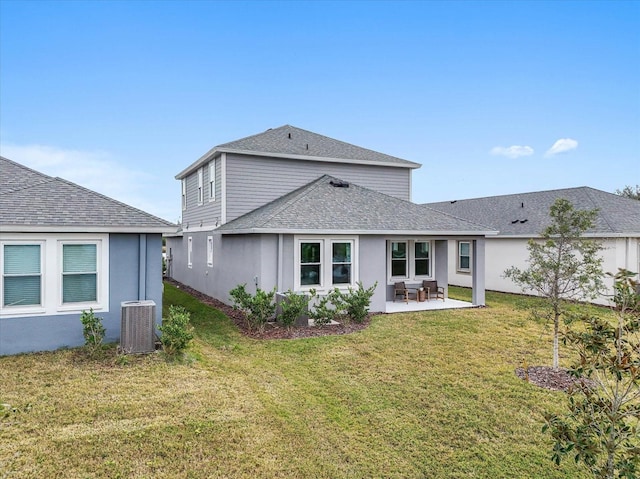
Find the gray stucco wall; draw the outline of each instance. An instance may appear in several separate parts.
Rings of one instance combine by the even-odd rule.
[[[106,330],[105,342],[118,342],[120,337],[121,302],[140,299],[154,300],[156,304],[156,323],[160,324],[162,316],[162,240],[160,234],[143,235],[143,245],[138,234],[111,234],[109,238],[109,311],[96,312],[97,316],[101,317]],[[0,318],[0,355],[8,355],[26,352],[53,350],[63,347],[76,347],[84,344],[79,313],[68,314],[31,316],[10,318]],[[145,252],[146,268],[141,278],[139,274],[139,253],[141,249]],[[142,282],[145,286],[144,291],[139,291],[139,286]]]

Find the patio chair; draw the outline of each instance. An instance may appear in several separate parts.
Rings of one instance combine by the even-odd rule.
[[[422,285],[425,290],[426,290],[427,294],[427,301],[431,298],[441,299],[445,301],[444,291],[443,287],[437,285],[437,281],[433,280],[423,280]]]
[[[394,303],[395,301],[397,296],[400,295],[402,296],[404,301],[407,303],[409,302],[409,294],[411,293],[411,289],[406,287],[405,282],[396,282],[394,286]]]

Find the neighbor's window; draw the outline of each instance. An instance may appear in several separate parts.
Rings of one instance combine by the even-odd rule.
[[[182,209],[186,211],[187,205],[187,189],[186,180],[184,177],[181,181],[182,195]]]
[[[320,286],[322,283],[322,256],[321,252],[322,248],[322,243],[319,241],[314,241],[312,242],[300,242],[300,282],[301,286]]]
[[[207,236],[207,266],[212,267],[213,267],[213,236]]]
[[[73,303],[96,302],[98,299],[97,277],[98,278],[97,244],[62,244],[62,304]]]
[[[394,277],[403,277],[403,278],[408,276],[407,259],[407,242],[391,242],[391,276]]]
[[[458,271],[466,272],[470,272],[470,260],[471,246],[470,242],[466,241],[459,241],[458,244]]]
[[[198,177],[197,201],[200,206],[203,202],[203,170],[204,169],[200,168],[197,173]]]
[[[209,178],[209,201],[215,201],[215,160],[212,160],[209,164],[209,172],[208,170]]]
[[[414,244],[414,260],[415,276],[430,276],[430,243],[426,242],[416,241]]]
[[[40,244],[5,244],[3,250],[3,307],[38,306],[42,304],[42,260]]]
[[[352,242],[336,242],[332,242],[332,258],[333,284],[351,284],[352,272]]]

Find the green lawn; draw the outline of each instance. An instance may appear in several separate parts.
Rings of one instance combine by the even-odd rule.
[[[0,478],[174,478],[272,478],[587,478],[570,460],[558,467],[550,461],[550,440],[541,431],[543,411],[562,409],[564,393],[542,390],[515,377],[514,370],[525,356],[529,364],[550,364],[552,339],[542,326],[526,319],[527,313],[514,307],[516,296],[488,293],[488,308],[375,316],[369,329],[351,335],[292,340],[255,341],[241,336],[227,317],[166,284],[165,303],[185,305],[191,311],[197,338],[186,363],[169,363],[157,354],[118,361],[113,354],[96,361],[87,360],[78,349],[0,358],[0,403],[9,403],[18,410],[0,421]],[[451,295],[463,299],[468,291],[452,288]]]

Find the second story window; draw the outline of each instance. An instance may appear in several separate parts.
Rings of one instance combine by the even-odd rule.
[[[215,191],[215,160],[212,160],[209,164],[209,172],[208,170],[209,176],[209,201],[215,201],[216,196]]]
[[[186,178],[181,179],[182,197],[182,209],[186,211],[187,205],[187,198],[186,194],[187,190],[186,185]]]
[[[201,167],[198,171],[198,180],[197,201],[200,206],[203,202],[203,170]]]

